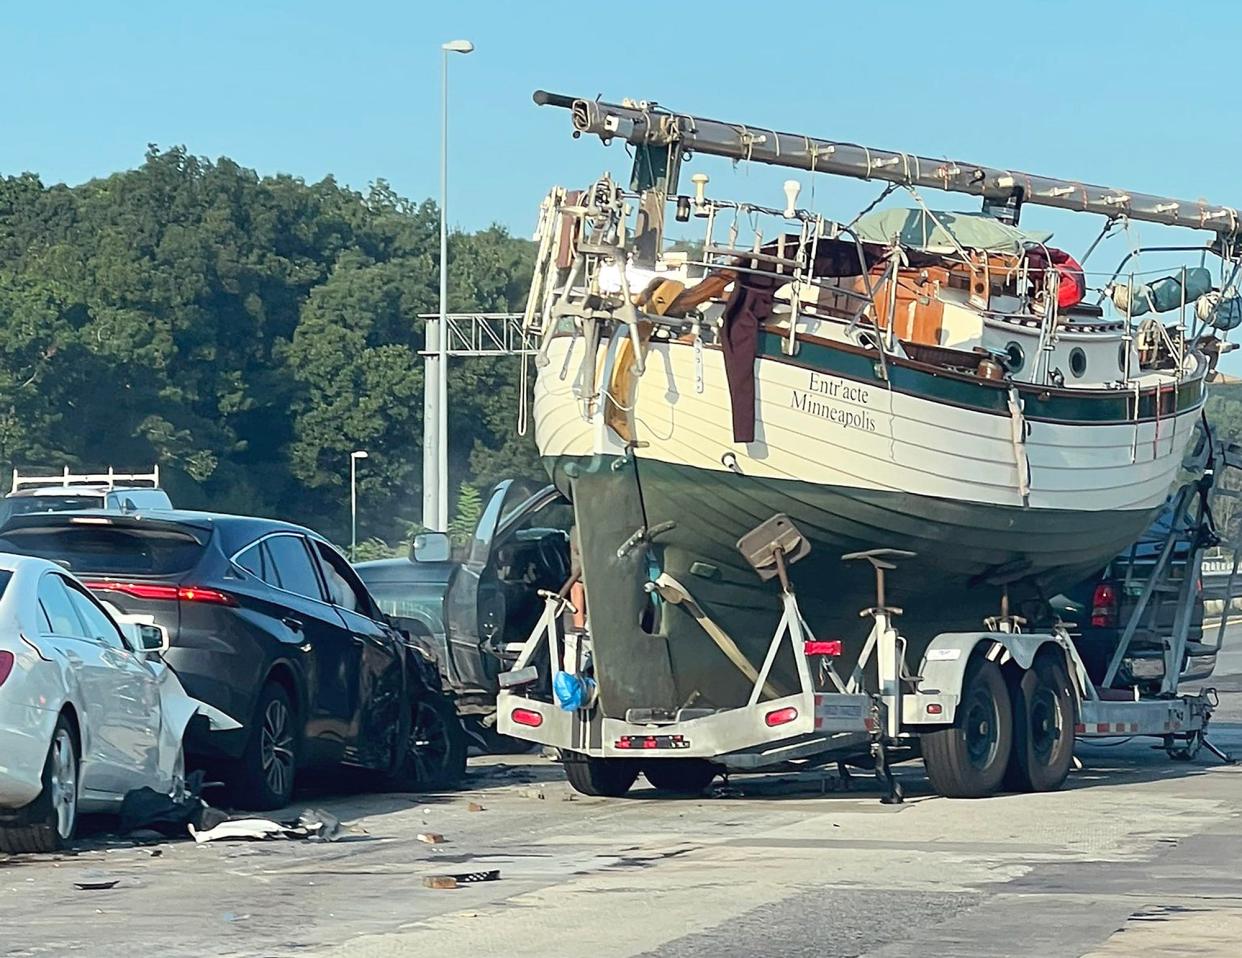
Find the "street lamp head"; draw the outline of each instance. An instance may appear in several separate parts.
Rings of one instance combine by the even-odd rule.
[[[360,450],[351,453],[351,458],[356,460],[357,459],[363,459],[368,458],[368,452]]]
[[[442,46],[442,50],[446,52],[451,52],[465,54],[473,53],[474,47],[472,41],[461,39],[445,42]]]

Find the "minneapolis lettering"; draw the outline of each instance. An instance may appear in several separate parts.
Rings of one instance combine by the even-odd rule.
[[[791,405],[796,410],[816,416],[839,426],[872,432],[876,431],[875,421],[865,408],[844,408],[826,400],[841,400],[862,407],[869,405],[870,393],[865,387],[835,379],[829,379],[812,372],[807,387],[793,390]]]

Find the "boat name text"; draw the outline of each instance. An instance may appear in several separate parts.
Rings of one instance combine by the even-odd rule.
[[[863,407],[869,406],[870,394],[866,387],[836,379],[830,379],[811,372],[808,385],[805,389],[795,388],[792,393],[791,408],[819,417],[844,428],[861,429],[870,432],[876,431],[875,421],[865,408],[844,408],[826,400],[838,400]]]
[[[828,378],[820,375],[815,372],[810,372],[808,385],[804,392],[819,394],[831,399],[838,399],[848,402],[864,405],[869,405],[870,397],[869,390],[864,386],[837,379]]]

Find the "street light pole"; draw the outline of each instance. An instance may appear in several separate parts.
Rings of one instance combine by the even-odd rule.
[[[351,453],[350,458],[350,485],[351,507],[351,547],[350,558],[351,562],[356,561],[357,537],[357,488],[356,473],[358,460],[368,458],[368,452],[359,450]]]
[[[440,225],[439,315],[436,323],[434,377],[428,376],[425,383],[424,412],[424,525],[442,532],[448,528],[449,495],[448,474],[448,427],[447,422],[448,392],[447,268],[448,252],[447,204],[448,154],[448,63],[450,53],[469,54],[475,48],[469,40],[455,40],[442,44],[442,63]],[[428,356],[428,372],[432,357]],[[426,349],[433,349],[429,341]],[[428,507],[434,503],[434,512]]]

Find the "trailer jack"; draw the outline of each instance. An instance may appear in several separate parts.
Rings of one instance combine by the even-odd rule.
[[[1200,748],[1205,748],[1225,765],[1237,765],[1237,759],[1217,746],[1208,738],[1206,726],[1181,737],[1166,735],[1162,746],[1155,746],[1155,748],[1163,748],[1170,759],[1185,762],[1191,761],[1198,755]]]
[[[900,783],[896,781],[887,758],[885,745],[882,738],[872,742],[870,749],[876,778],[884,792],[881,798],[881,804],[889,805],[900,804],[904,803],[904,791]]]
[[[1201,731],[1199,734],[1203,746],[1205,747],[1222,762],[1227,765],[1233,765],[1237,764],[1237,760],[1232,754],[1222,750],[1207,738],[1206,733]]]

